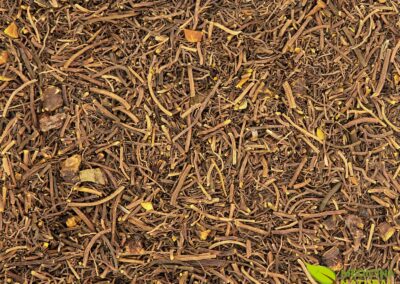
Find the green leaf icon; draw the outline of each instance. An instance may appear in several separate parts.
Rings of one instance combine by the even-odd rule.
[[[305,263],[308,271],[315,280],[320,284],[332,284],[334,283],[336,279],[336,275],[334,271],[333,271],[329,268],[324,266],[314,265],[307,263]]]

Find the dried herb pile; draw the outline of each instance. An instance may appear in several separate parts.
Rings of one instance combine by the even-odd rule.
[[[239,1],[133,1],[2,0],[0,7],[0,281],[11,283],[311,283],[304,263],[325,265],[336,271],[352,268],[392,269],[398,279],[400,274],[399,151],[400,145],[400,4],[397,0]]]

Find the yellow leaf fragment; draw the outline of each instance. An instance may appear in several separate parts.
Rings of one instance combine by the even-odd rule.
[[[188,29],[184,29],[184,31],[185,37],[187,41],[193,43],[200,42],[202,39],[202,33],[201,31],[197,31]]]
[[[209,233],[210,235],[211,230],[204,230],[200,232],[200,239],[203,240],[207,240]]]
[[[76,217],[74,216],[69,218],[68,218],[66,222],[66,224],[68,228],[72,228],[76,226],[77,226],[77,221],[78,221]]]
[[[49,243],[48,242],[44,242],[43,245],[44,248],[48,248],[49,247]]]
[[[166,36],[161,35],[157,35],[156,37],[155,35],[155,40],[159,42],[164,42],[168,40],[168,37]]]
[[[386,242],[387,241],[393,236],[396,231],[395,227],[393,227],[389,224],[385,222],[383,223],[381,223],[378,227],[379,233],[382,240]]]
[[[8,60],[9,55],[7,51],[3,50],[1,51],[0,52],[0,65],[6,64]]]
[[[317,128],[316,132],[316,136],[318,137],[320,141],[324,141],[325,139],[325,134],[321,128]]]
[[[243,110],[247,108],[248,104],[247,100],[243,100],[240,104],[236,104],[234,107],[234,110]]]
[[[94,169],[89,169],[80,171],[79,175],[80,177],[80,181],[83,182],[91,182],[99,184],[104,185],[106,184],[104,175],[100,168],[96,168]]]
[[[150,202],[142,202],[141,204],[142,208],[143,208],[147,211],[153,210],[154,209],[152,203]]]
[[[236,86],[236,88],[240,89],[240,87],[241,89],[243,85],[249,80],[250,76],[246,76],[248,77],[242,77],[241,79]]]
[[[0,81],[8,82],[13,80],[14,79],[9,77],[3,76],[1,76],[0,74]]]
[[[393,77],[393,78],[395,85],[399,85],[400,81],[400,75],[396,73]]]
[[[241,79],[236,86],[236,88],[241,89],[245,83],[249,80],[251,76],[253,71],[252,69],[250,69],[246,70],[246,73],[241,76]]]
[[[370,89],[367,85],[365,88],[365,94],[366,96],[370,94],[372,90],[371,91],[371,87]]]
[[[4,31],[5,34],[10,37],[16,39],[19,37],[18,30],[18,28],[16,24],[14,23],[16,22],[12,22]]]
[[[359,183],[358,179],[356,177],[352,176],[350,177],[349,178],[349,179],[353,185],[358,185]]]

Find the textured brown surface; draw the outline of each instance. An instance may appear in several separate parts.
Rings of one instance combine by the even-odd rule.
[[[364,268],[392,269],[399,278],[399,181],[400,9],[399,2],[394,0],[372,1],[331,0],[327,1],[133,1],[2,0],[0,4],[0,186],[0,282],[21,283],[233,283],[309,283],[300,262],[325,265],[335,269]]]

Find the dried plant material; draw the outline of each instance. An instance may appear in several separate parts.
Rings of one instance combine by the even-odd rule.
[[[142,208],[143,208],[147,211],[150,211],[154,209],[152,203],[150,202],[143,202],[140,204]]]
[[[5,34],[10,37],[14,39],[17,39],[19,37],[18,30],[18,26],[14,23],[16,22],[12,22],[4,31]]]
[[[106,183],[105,178],[100,168],[94,168],[96,169],[91,169],[81,170],[79,173],[81,183],[82,182],[91,182],[103,185],[107,184]]]
[[[346,226],[351,230],[355,228],[362,229],[364,228],[364,224],[363,220],[359,217],[355,215],[351,214],[346,217],[345,222]]]
[[[246,99],[244,100],[240,103],[235,105],[234,108],[234,110],[242,110],[247,109],[248,105],[248,103]]]
[[[74,185],[73,190],[81,192],[85,192],[91,194],[97,195],[98,196],[102,196],[103,194],[102,192],[98,191],[98,190],[83,186],[75,186]]]
[[[399,1],[280,1],[130,1],[2,0],[0,11],[2,17],[0,57],[0,108],[0,275],[9,283],[78,283],[93,279],[104,282],[167,283],[314,283],[332,281],[329,270],[365,269],[376,263],[387,269],[398,267],[392,258],[400,252],[398,225],[400,181],[400,80]],[[20,38],[15,40],[2,31],[14,20]],[[305,261],[328,269],[317,267],[307,270]],[[73,215],[75,223],[69,228],[65,222]]]
[[[74,4],[74,8],[75,8],[81,12],[84,13],[92,13],[95,12],[90,10],[86,8],[85,8],[78,4]]]
[[[310,17],[314,15],[322,9],[325,9],[327,7],[326,3],[321,0],[318,0],[316,5],[314,7],[306,16],[306,17]]]
[[[13,79],[13,78],[5,76],[0,75],[0,81],[7,82],[14,80]]]
[[[246,70],[245,74],[242,75],[240,81],[237,83],[236,88],[241,89],[246,82],[250,79],[253,71],[252,69],[247,69],[249,70]]]
[[[255,129],[251,129],[251,138],[250,140],[254,142],[256,142],[259,138],[258,131]]]
[[[61,92],[61,89],[58,88],[54,86],[48,86],[43,92],[43,98],[42,96],[43,102],[43,106],[45,111],[53,111],[63,106],[63,100]]]
[[[66,159],[61,165],[60,175],[66,180],[72,180],[76,175],[79,170],[79,169],[81,162],[81,156],[78,154],[76,154]]]
[[[344,268],[343,267],[342,255],[338,247],[333,247],[332,248],[326,251],[322,256],[322,258],[324,262],[328,267],[334,271],[339,271]]]
[[[391,49],[387,49],[386,52],[383,65],[382,64],[382,69],[380,72],[380,77],[375,91],[372,96],[372,97],[376,97],[380,95],[382,91],[388,76],[387,75],[388,70],[390,63],[391,54],[392,50]]]
[[[168,116],[172,116],[172,112],[165,108],[158,99],[156,95],[153,90],[152,84],[152,80],[154,71],[151,68],[150,70],[147,77],[147,82],[149,91],[152,98],[154,102],[160,109],[160,110]]]
[[[396,85],[396,86],[400,84],[400,75],[397,73],[395,73],[393,77],[394,84]]]
[[[72,228],[77,226],[78,220],[76,216],[74,216],[69,218],[68,218],[66,222],[66,224],[68,228]]]
[[[69,201],[68,206],[73,207],[87,207],[96,206],[107,202],[113,199],[119,195],[125,188],[124,186],[120,186],[120,187],[116,189],[113,193],[99,200],[91,202],[70,202]]]
[[[240,31],[235,31],[228,28],[224,26],[223,25],[216,22],[210,22],[214,25],[213,26],[217,27],[222,30],[234,36],[238,35],[242,32]]]
[[[125,247],[126,253],[134,255],[141,255],[145,253],[145,250],[144,250],[142,241],[137,237],[133,240],[129,240],[126,246]]]
[[[58,0],[49,0],[50,4],[53,8],[59,8],[60,6],[58,2],[56,1]]]
[[[396,231],[396,228],[390,225],[389,223],[385,222],[380,224],[379,223],[378,228],[379,234],[381,238],[384,242],[386,242],[393,236]]]
[[[372,223],[369,231],[368,242],[367,240],[366,250],[369,251],[371,250],[373,236],[375,231],[375,223]]]
[[[335,194],[341,189],[343,183],[339,182],[335,184],[332,187],[325,196],[322,201],[319,207],[319,210],[322,211],[324,210],[330,200],[334,195]]]
[[[60,113],[58,114],[57,114],[50,116],[46,114],[41,115],[40,119],[39,117],[40,130],[44,132],[47,132],[53,129],[57,129],[61,128],[66,117],[65,113]]]
[[[191,43],[196,43],[201,41],[202,39],[202,35],[203,35],[201,31],[197,31],[188,29],[184,29],[184,34],[187,41]]]
[[[7,51],[3,50],[1,51],[0,52],[0,65],[3,65],[7,63],[8,61],[9,55]]]
[[[317,128],[316,132],[316,136],[321,140],[319,141],[324,141],[325,139],[325,134],[323,130],[321,128]]]
[[[117,101],[128,110],[131,108],[130,104],[124,99],[121,97],[109,91],[96,88],[90,88],[90,91],[94,93],[103,95],[111,98]]]
[[[296,103],[294,98],[293,95],[292,89],[290,85],[286,80],[283,84],[283,86],[288,102],[289,108],[294,109],[296,108]]]
[[[204,241],[207,240],[208,237],[211,232],[211,230],[201,230],[199,236],[200,234],[200,239]]]
[[[11,167],[8,161],[7,157],[2,157],[2,166],[5,173],[9,176],[11,176]]]
[[[348,215],[345,220],[345,223],[354,239],[354,250],[357,251],[361,245],[361,241],[364,237],[363,228],[364,228],[364,224],[361,218],[355,215]]]

